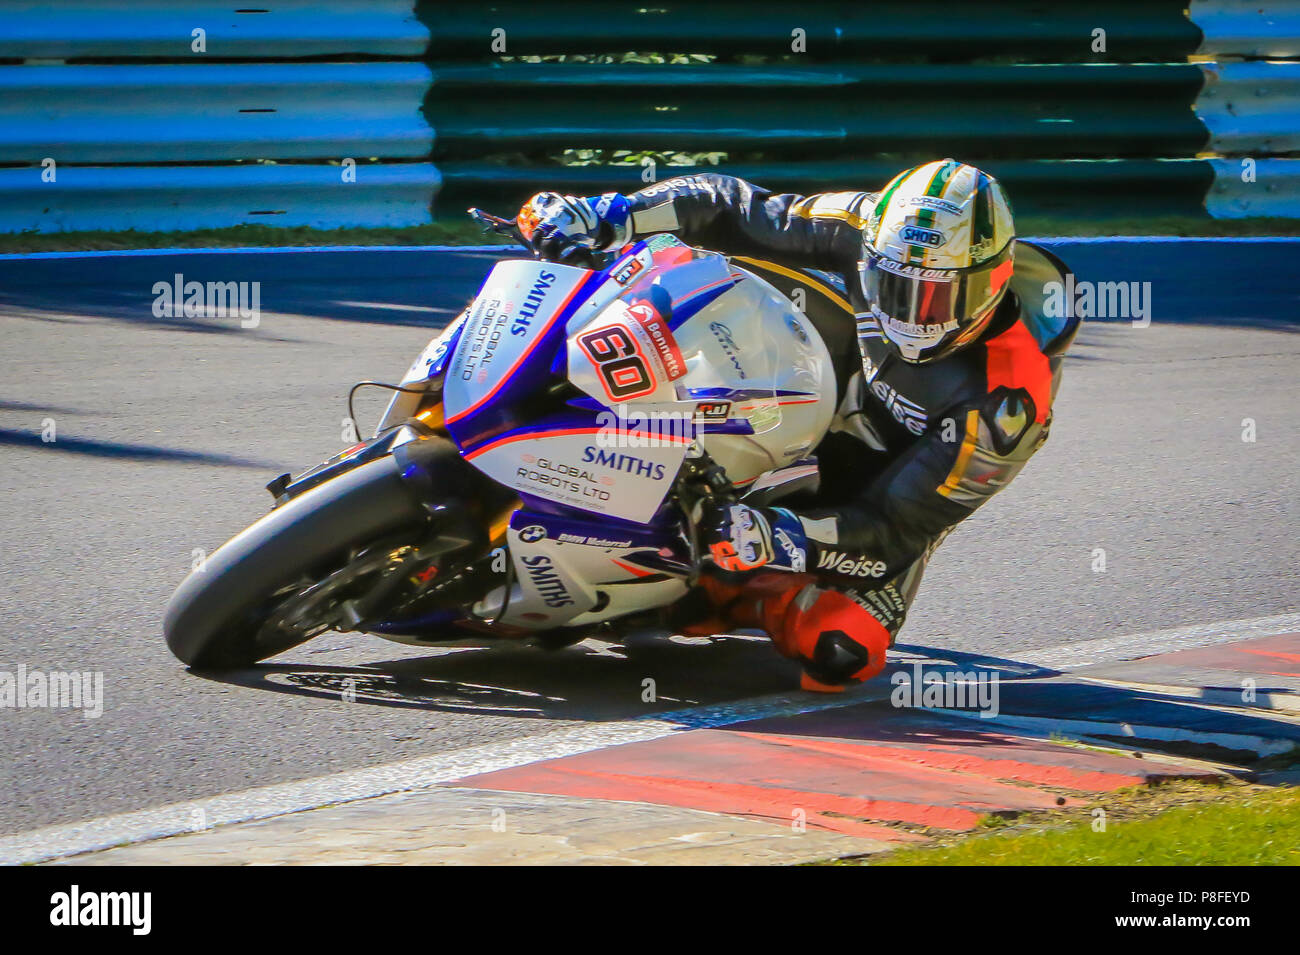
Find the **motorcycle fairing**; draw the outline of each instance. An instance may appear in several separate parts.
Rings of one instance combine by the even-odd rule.
[[[685,592],[695,559],[667,502],[691,443],[697,440],[726,468],[738,488],[762,485],[759,475],[806,458],[808,439],[834,404],[816,370],[828,363],[797,311],[759,279],[732,266],[723,256],[685,246],[673,237],[659,236],[631,245],[603,272],[525,260],[496,265],[459,327],[445,331],[416,364],[444,368],[442,387],[448,430],[466,461],[521,500],[507,530],[511,586],[504,581],[475,604],[474,615],[526,630],[585,625],[673,602]],[[604,387],[600,366],[635,354],[654,381],[613,377],[626,393]],[[584,343],[582,336],[621,329],[610,341]],[[684,429],[662,426],[664,413]],[[567,378],[574,391],[553,390]]]
[[[673,235],[655,235],[630,247],[625,255],[611,266],[610,272],[615,275],[630,262],[642,260],[648,254],[653,270],[638,271],[620,297],[630,304],[646,300],[668,321],[670,329],[675,330],[738,282],[741,276],[730,268],[724,256],[686,246]]]
[[[463,331],[469,316],[468,311],[463,313],[426,346],[425,350],[416,358],[402,380],[403,385],[415,383],[435,378],[443,374]]]
[[[533,427],[517,429],[485,443],[464,454],[465,459],[499,483],[537,499],[641,524],[652,519],[672,486],[691,441],[690,436],[673,434],[658,435],[650,448],[641,446],[642,435],[599,423],[594,416],[573,415]]]
[[[608,521],[584,521],[522,508],[512,515],[507,535],[515,579],[508,594],[500,586],[474,607],[475,614],[510,625],[536,629],[589,624],[627,612],[647,600],[647,590],[660,591],[654,601],[667,601],[685,592],[691,568],[690,557],[680,536],[664,528],[626,525]]]
[[[600,299],[590,295],[604,282],[604,273],[545,262],[512,260],[499,263],[492,269],[470,311],[445,373],[444,396],[447,429],[462,451],[506,429],[518,415],[513,402],[532,393],[548,377],[550,362],[564,335],[566,321],[575,314],[589,314],[599,307]]]
[[[596,606],[598,596],[588,576],[575,566],[570,556],[575,550],[571,547],[566,549],[550,538],[536,538],[530,541],[523,540],[518,529],[511,525],[507,533],[509,559],[513,562],[515,579],[509,601],[500,617],[502,623],[536,627],[558,626]]]

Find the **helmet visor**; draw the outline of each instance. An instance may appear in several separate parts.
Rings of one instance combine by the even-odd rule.
[[[968,269],[935,269],[900,264],[873,251],[869,252],[860,269],[863,292],[884,336],[896,346],[904,359],[912,361],[930,360],[950,352],[975,337],[965,333],[988,317],[999,301],[1012,271],[1012,243],[990,261]]]

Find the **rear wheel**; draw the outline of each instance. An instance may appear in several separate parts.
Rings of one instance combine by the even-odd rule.
[[[348,600],[370,587],[388,566],[393,550],[420,537],[427,530],[428,516],[400,475],[400,464],[391,455],[348,471],[276,508],[218,549],[179,586],[168,604],[163,626],[169,648],[181,661],[198,668],[218,669],[244,667],[288,649],[332,628],[360,622],[348,619]]]

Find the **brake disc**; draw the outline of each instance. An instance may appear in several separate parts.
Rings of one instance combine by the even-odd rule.
[[[274,645],[291,638],[295,643],[303,642],[330,630],[357,630],[365,622],[366,615],[359,601],[372,591],[376,582],[391,574],[399,572],[406,564],[413,545],[406,545],[395,549],[375,551],[361,554],[321,580],[309,583],[299,582],[283,590],[286,596],[262,625],[256,639],[259,644]]]

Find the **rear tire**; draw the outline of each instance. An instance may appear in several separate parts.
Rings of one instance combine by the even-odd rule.
[[[426,514],[400,475],[398,462],[387,456],[350,470],[276,508],[216,550],[182,582],[169,601],[163,622],[168,648],[183,662],[196,668],[223,669],[244,667],[306,641],[310,636],[269,645],[257,639],[263,623],[275,605],[269,598],[295,582],[310,577],[320,567],[380,538],[391,538],[409,528],[412,540],[425,528]]]

